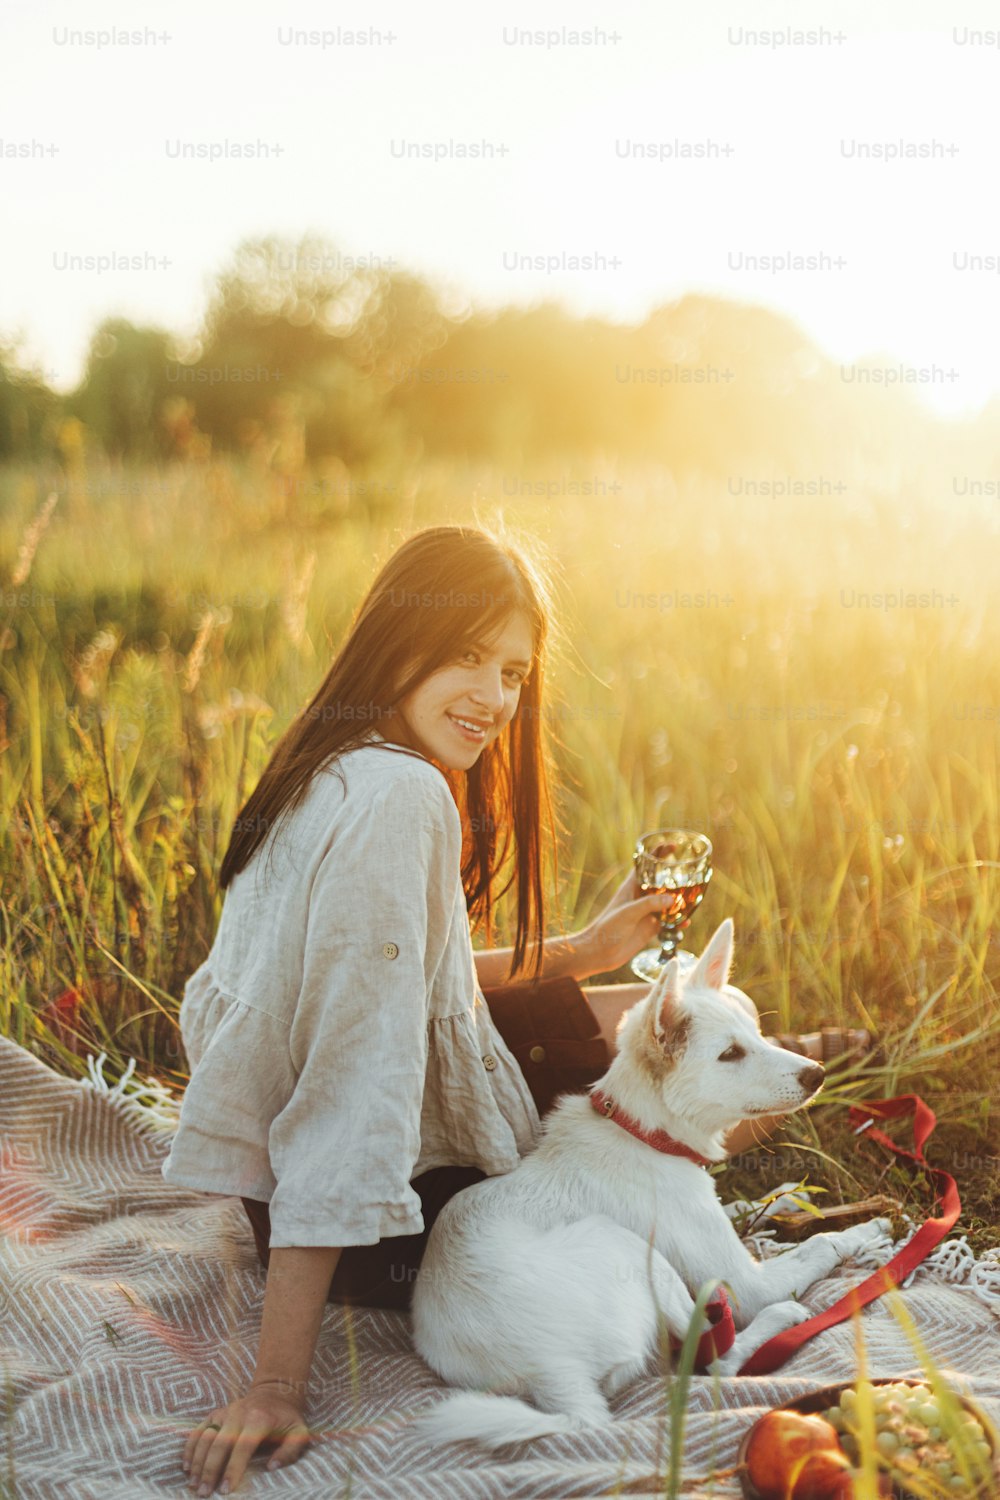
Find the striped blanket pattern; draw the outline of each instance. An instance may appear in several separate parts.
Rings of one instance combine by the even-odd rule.
[[[6,1038],[0,1040],[0,1492],[26,1500],[130,1500],[188,1493],[181,1461],[185,1432],[211,1409],[245,1388],[253,1368],[265,1283],[240,1200],[178,1190],[163,1181],[159,1168],[168,1148],[172,1113],[102,1083],[70,1081]],[[664,1380],[645,1378],[614,1401],[615,1425],[587,1436],[549,1438],[512,1447],[503,1458],[460,1444],[433,1452],[410,1435],[408,1417],[436,1397],[442,1385],[413,1351],[404,1314],[328,1306],[320,1333],[306,1418],[317,1439],[294,1466],[268,1475],[254,1458],[240,1493],[330,1499],[337,1496],[479,1500],[661,1493],[669,1449]],[[734,1478],[708,1483],[711,1472],[732,1467],[744,1429],[767,1407],[854,1374],[853,1329],[841,1324],[804,1347],[783,1369],[766,1378],[695,1379],[688,1403],[683,1452],[684,1495],[738,1495]],[[905,1299],[931,1355],[1000,1422],[1000,1296],[948,1281],[932,1267],[916,1274]],[[914,1352],[882,1301],[864,1310],[864,1331],[873,1376],[920,1374]],[[807,1300],[817,1311],[866,1274],[854,1266],[814,1286]]]

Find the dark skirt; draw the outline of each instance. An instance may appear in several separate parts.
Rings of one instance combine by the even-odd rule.
[[[544,1116],[560,1093],[583,1092],[605,1072],[611,1059],[598,1022],[578,982],[569,977],[482,989],[495,1026],[521,1068],[540,1114]],[[386,1238],[374,1245],[343,1247],[326,1300],[336,1303],[408,1310],[413,1285],[433,1222],[449,1198],[465,1187],[482,1180],[487,1174],[473,1166],[440,1166],[411,1180],[421,1200],[424,1228],[422,1233]],[[268,1203],[242,1197],[253,1232],[258,1256],[265,1270],[269,1263],[270,1223]]]

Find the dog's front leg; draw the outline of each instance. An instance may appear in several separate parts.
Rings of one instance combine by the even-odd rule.
[[[791,1249],[764,1262],[755,1261],[746,1251],[746,1264],[729,1280],[738,1308],[737,1325],[748,1324],[765,1309],[801,1295],[816,1281],[827,1275],[842,1261],[848,1259],[866,1245],[886,1234],[891,1227],[887,1219],[877,1219],[839,1231],[817,1234]]]

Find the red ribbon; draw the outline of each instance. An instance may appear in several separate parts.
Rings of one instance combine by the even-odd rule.
[[[936,1127],[936,1116],[922,1098],[911,1094],[850,1106],[850,1117],[858,1132],[863,1131],[892,1153],[909,1159],[934,1178],[941,1212],[938,1217],[927,1219],[908,1243],[884,1266],[824,1311],[768,1340],[740,1367],[739,1375],[765,1375],[780,1367],[803,1344],[825,1329],[845,1320],[861,1308],[904,1280],[954,1226],[962,1209],[955,1179],[944,1170],[930,1167],[923,1156],[923,1147]],[[914,1151],[897,1145],[872,1123],[877,1119],[887,1120],[913,1115]]]
[[[705,1372],[716,1357],[725,1354],[732,1347],[736,1333],[732,1307],[724,1290],[720,1285],[705,1305],[704,1312],[709,1324],[700,1337],[695,1353],[694,1368],[696,1372]],[[679,1352],[683,1341],[671,1335],[671,1347],[674,1353]]]

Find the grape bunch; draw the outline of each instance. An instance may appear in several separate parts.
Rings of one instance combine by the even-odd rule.
[[[960,1440],[966,1471],[972,1475],[971,1484],[956,1456],[953,1425],[950,1431],[932,1387],[923,1383],[897,1382],[869,1387],[874,1414],[876,1448],[897,1481],[905,1485],[907,1476],[931,1482],[933,1493],[961,1496],[981,1495],[984,1482],[992,1473],[993,1452],[982,1424],[964,1407],[959,1414]],[[841,1393],[839,1403],[822,1413],[837,1432],[841,1446],[855,1466],[860,1460],[859,1396],[856,1387],[848,1386]]]

